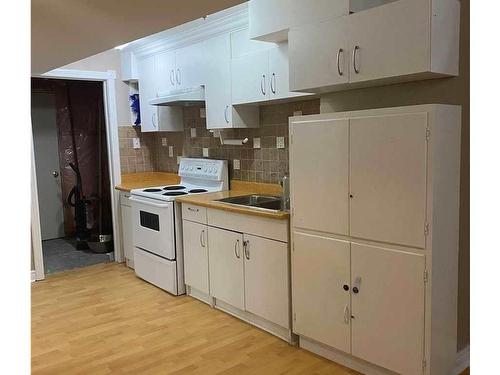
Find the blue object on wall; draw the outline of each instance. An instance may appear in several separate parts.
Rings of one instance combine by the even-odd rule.
[[[139,94],[132,94],[134,95],[130,95],[131,104],[130,106],[132,110],[136,117],[136,119],[134,123],[134,126],[140,126],[141,124],[140,112],[139,95]]]

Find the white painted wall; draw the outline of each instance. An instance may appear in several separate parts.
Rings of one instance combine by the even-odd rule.
[[[120,51],[116,49],[111,49],[106,51],[89,57],[61,67],[61,68],[66,69],[100,71],[115,70],[117,75],[115,82],[116,82],[116,101],[118,126],[131,126],[130,107],[130,103],[128,98],[129,92],[129,86],[121,81],[121,72]]]

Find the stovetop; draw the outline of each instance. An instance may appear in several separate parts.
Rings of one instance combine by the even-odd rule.
[[[168,201],[172,200],[179,196],[191,195],[205,193],[221,191],[220,187],[204,186],[183,183],[185,184],[179,185],[173,185],[161,186],[139,189],[133,189],[131,192],[132,195],[141,196],[153,199]]]

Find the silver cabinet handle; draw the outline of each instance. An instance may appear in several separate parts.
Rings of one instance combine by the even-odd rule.
[[[247,241],[243,241],[244,254],[246,259],[249,260],[250,260],[249,242],[249,241],[250,240],[245,240]]]
[[[205,230],[202,230],[200,233],[200,243],[203,248],[206,247],[206,244],[204,240]]]
[[[59,176],[59,172],[57,171],[53,171],[52,174],[54,178],[57,178]]]
[[[177,70],[176,79],[178,84],[180,85],[181,83],[181,73],[179,67]]]
[[[227,112],[229,108],[229,107],[227,104],[224,110],[224,116],[226,123],[229,123],[228,113]]]
[[[266,95],[265,85],[266,83],[266,78],[265,74],[262,75],[261,84],[261,91],[264,96]]]
[[[174,76],[174,69],[171,69],[170,76],[171,85],[173,86],[175,85]]]
[[[344,320],[345,324],[349,324],[349,307],[347,303],[344,308]]]
[[[276,74],[274,73],[272,73],[272,78],[271,76],[270,84],[271,92],[274,94],[276,94]]]
[[[235,255],[239,260],[240,258],[240,254],[238,250],[239,250],[239,241],[240,243],[239,239],[237,239],[234,246],[234,251]]]
[[[352,55],[353,63],[353,67],[356,74],[359,74],[360,71],[357,66],[357,58],[358,52],[360,48],[360,47],[356,45],[353,50],[353,57]]]
[[[199,209],[190,207],[188,207],[188,210],[194,212],[199,212]]]
[[[343,71],[341,70],[340,63],[340,59],[341,53],[343,56],[343,52],[344,52],[342,48],[340,48],[337,53],[337,68],[339,76],[341,76],[343,75]]]
[[[157,128],[156,119],[156,114],[157,113],[153,112],[152,117],[152,125],[156,128]]]

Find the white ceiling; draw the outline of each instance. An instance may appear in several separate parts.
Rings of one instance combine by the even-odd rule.
[[[137,39],[181,24],[247,1],[245,0],[106,0],[31,0],[31,9],[32,15],[31,30],[32,74],[39,74]]]

